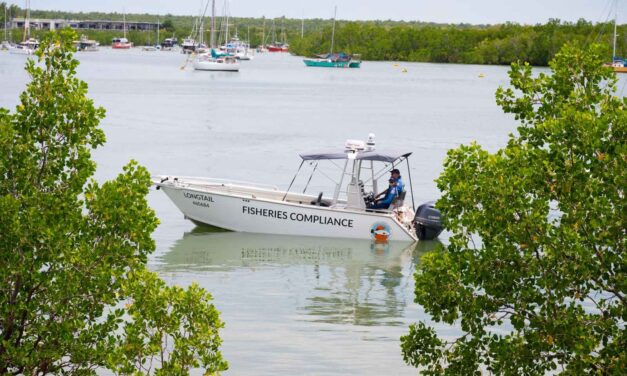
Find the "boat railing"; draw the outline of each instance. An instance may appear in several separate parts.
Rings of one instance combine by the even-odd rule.
[[[278,187],[274,185],[256,183],[252,182],[236,180],[216,178],[198,177],[180,176],[175,177],[179,183],[193,185],[209,185],[232,186],[241,186],[278,191]]]

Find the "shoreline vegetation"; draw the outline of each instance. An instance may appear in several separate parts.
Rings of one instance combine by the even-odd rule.
[[[583,46],[595,43],[605,46],[608,62],[611,58],[612,22],[594,23],[582,19],[576,22],[567,22],[553,19],[544,24],[526,25],[510,23],[492,25],[442,24],[413,21],[337,21],[334,50],[352,54],[359,54],[363,60],[503,65],[518,61],[524,61],[536,66],[546,66],[565,43],[572,43]],[[283,29],[290,45],[290,52],[297,55],[309,57],[328,52],[330,47],[332,19],[304,19],[304,34],[301,38],[302,19],[274,18],[247,18],[231,17],[230,21],[232,29],[243,39],[250,33],[251,45],[256,46],[264,43],[262,35],[266,36],[265,43],[273,43],[272,36],[279,40]],[[161,23],[161,39],[169,37],[185,38],[189,35],[196,16],[136,14],[126,14],[127,21]],[[75,19],[80,20],[122,20],[122,13],[74,12],[31,10],[31,18]],[[78,34],[83,34],[103,45],[110,45],[112,38],[121,36],[122,30],[77,30]],[[127,36],[136,46],[156,44],[156,31],[142,31],[129,30]],[[618,25],[617,54],[627,55],[627,24]],[[14,5],[10,5],[7,12],[13,17],[23,17],[25,11]],[[13,29],[11,33],[12,41],[22,40],[23,30]],[[5,3],[0,3],[0,20],[3,25]],[[31,30],[35,37],[43,36],[45,30]]]

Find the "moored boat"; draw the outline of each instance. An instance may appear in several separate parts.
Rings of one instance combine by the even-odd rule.
[[[122,37],[124,38],[113,38],[111,48],[114,49],[129,49],[133,47],[133,43],[128,40],[129,39]]]
[[[39,46],[39,40],[32,38],[30,38],[16,45],[9,49],[10,54],[24,55],[32,55]]]
[[[194,59],[193,65],[195,70],[208,71],[220,71],[239,72],[240,65],[236,58],[232,56],[216,56],[213,48],[210,53],[206,53],[200,54]]]
[[[274,44],[268,45],[266,48],[268,52],[289,52],[289,45],[281,43],[276,43]]]
[[[162,42],[161,43],[161,50],[164,51],[170,51],[176,47],[178,42],[177,38],[167,38]]]
[[[618,57],[616,53],[617,49],[617,28],[618,6],[618,2],[619,1],[615,0],[614,4],[615,10],[613,40],[612,59],[612,63],[606,65],[611,67],[616,73],[627,73],[627,58]]]
[[[111,44],[112,49],[129,49],[133,47],[133,43],[128,40],[126,36],[127,36],[127,28],[126,23],[125,14],[123,14],[123,37],[121,38],[117,38],[117,37],[112,39],[112,46]]]
[[[362,60],[355,59],[350,55],[342,53],[337,53],[335,54],[329,54],[320,56],[316,59],[304,59],[303,61],[307,67],[312,67],[342,68],[359,68]]]
[[[39,46],[39,42],[36,38],[31,38],[30,33],[30,3],[28,0],[26,3],[26,13],[24,25],[24,38],[22,42],[14,46],[8,45],[6,46],[11,54],[24,55],[32,55]],[[5,18],[6,20],[6,13]],[[6,5],[5,8],[6,11]],[[6,28],[6,22],[5,25]],[[5,32],[6,35],[6,29]]]
[[[327,161],[343,164],[343,170],[333,189],[333,195],[325,197],[323,193],[311,195],[306,193],[307,185],[302,193],[290,192],[292,184],[285,191],[272,186],[226,180],[165,175],[157,177],[153,180],[158,189],[162,189],[189,220],[233,231],[274,234],[359,239],[369,239],[376,242],[398,241],[413,242],[420,238],[435,238],[442,230],[437,209],[428,203],[426,211],[424,205],[414,214],[412,191],[400,194],[388,209],[370,209],[368,204],[378,193],[377,180],[387,173],[386,167],[396,167],[405,161],[409,172],[408,158],[413,153],[379,150],[374,149],[374,135],[370,135],[368,142],[348,140],[343,150],[299,154],[302,160],[299,171],[306,162],[314,166],[312,174],[316,171],[318,164]],[[405,193],[411,197],[412,206],[404,203]],[[411,191],[411,179],[408,173],[409,186]],[[382,171],[378,168],[382,163],[385,167]]]
[[[88,39],[89,38],[85,35],[81,35],[80,40],[74,42],[75,48],[76,46],[77,51],[89,51],[93,52],[98,50],[99,43],[97,41]]]
[[[213,27],[215,24],[215,0],[211,0],[211,24],[210,39],[211,47],[208,52],[198,53],[199,51],[197,48],[197,55],[193,62],[194,69],[202,71],[221,71],[238,72],[240,65],[237,59],[233,56],[227,53],[222,52],[218,52],[214,49],[215,33],[215,28]],[[204,13],[199,19],[200,29],[202,30],[203,25]],[[207,8],[210,3],[207,1]]]
[[[355,55],[355,58],[351,55],[343,53],[333,53],[334,43],[335,27],[337,12],[337,7],[335,7],[333,22],[331,42],[330,53],[323,55],[318,55],[318,58],[314,59],[304,59],[303,61],[307,67],[341,68],[359,68],[361,64],[361,60],[357,58],[360,55]]]

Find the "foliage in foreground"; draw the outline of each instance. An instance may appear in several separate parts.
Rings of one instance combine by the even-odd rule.
[[[603,67],[597,46],[584,51],[566,45],[552,63],[552,75],[534,75],[528,65],[513,64],[510,72],[511,88],[497,90],[497,103],[520,122],[517,135],[512,135],[506,147],[493,154],[474,144],[450,151],[437,185],[445,193],[437,205],[443,210],[446,226],[452,233],[448,249],[426,255],[416,274],[415,301],[420,303],[436,322],[461,325],[462,336],[451,340],[438,337],[434,329],[423,322],[411,326],[408,335],[402,337],[402,352],[406,362],[421,369],[424,374],[449,374],[468,375],[481,373],[542,375],[552,371],[570,374],[625,374],[627,363],[627,333],[624,325],[627,315],[627,289],[625,253],[627,165],[627,98],[614,97],[616,78],[609,68]]]
[[[116,179],[100,184],[91,179],[96,167],[91,158],[91,150],[104,144],[106,136],[98,126],[105,112],[86,97],[87,85],[74,76],[78,63],[72,56],[75,33],[65,30],[46,37],[37,53],[40,62],[28,61],[25,68],[32,78],[14,114],[0,108],[0,292],[0,374],[94,374],[97,368],[107,368],[118,374],[141,374],[151,372],[170,375],[185,375],[191,367],[203,367],[208,373],[223,370],[228,366],[219,353],[220,338],[217,331],[223,326],[208,293],[194,284],[186,289],[168,286],[146,267],[147,256],[156,248],[151,234],[157,225],[157,219],[145,200],[151,182],[147,170],[131,161]]]

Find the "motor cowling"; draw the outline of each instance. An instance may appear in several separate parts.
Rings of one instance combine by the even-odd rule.
[[[443,226],[441,220],[441,213],[435,206],[435,201],[429,201],[419,206],[416,211],[414,219],[414,225],[417,237],[421,240],[432,240],[439,236],[439,235],[443,230]]]

